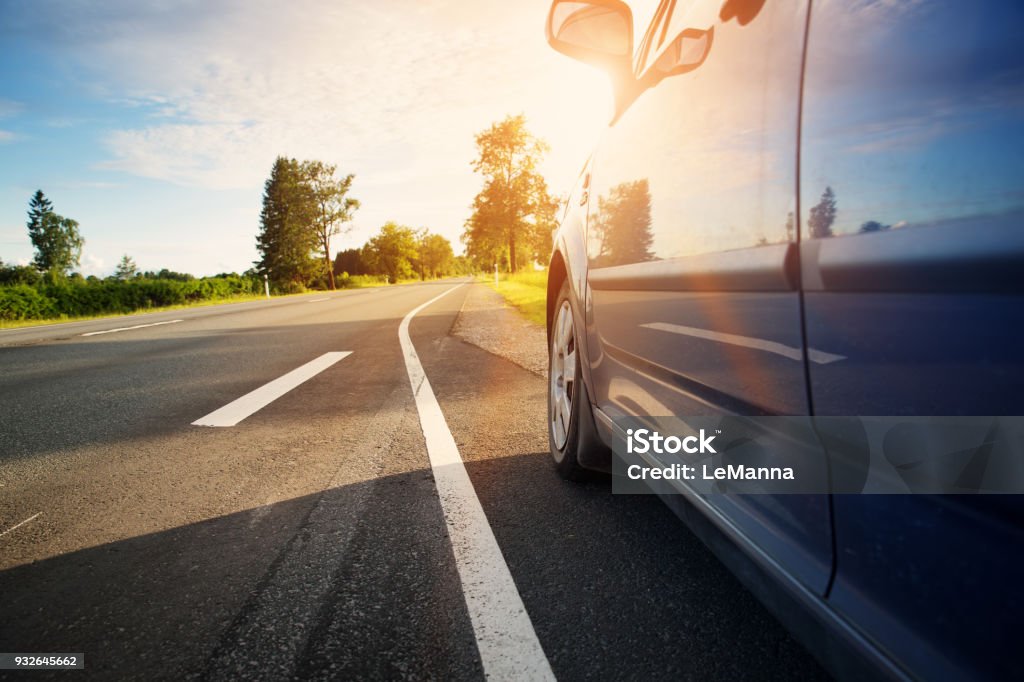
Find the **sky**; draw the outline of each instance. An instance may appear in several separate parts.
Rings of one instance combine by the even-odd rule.
[[[442,234],[460,251],[460,235],[482,181],[472,170],[474,135],[510,114],[525,114],[529,129],[552,146],[541,168],[553,193],[566,194],[610,116],[610,92],[606,76],[550,50],[543,36],[549,0],[416,0],[348,1],[117,0],[91,3],[80,0],[0,0],[0,217],[0,260],[27,264],[33,255],[25,224],[29,198],[42,188],[59,214],[78,220],[85,243],[80,270],[85,275],[109,276],[124,253],[143,270],[168,269],[200,275],[246,271],[258,257],[255,246],[263,184],[277,155],[322,160],[356,176],[350,194],[362,202],[347,233],[334,239],[332,251],[361,245],[388,220]]]

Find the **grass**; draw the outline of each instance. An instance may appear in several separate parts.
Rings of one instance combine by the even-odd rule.
[[[519,310],[526,318],[535,323],[544,326],[546,321],[547,270],[540,271],[523,271],[515,274],[501,273],[499,277],[499,282],[496,287],[493,275],[480,278],[503,296],[508,303]]]

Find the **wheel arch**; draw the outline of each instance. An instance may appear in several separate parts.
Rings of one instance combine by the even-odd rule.
[[[567,271],[564,259],[560,251],[556,250],[553,255],[549,265],[548,273],[546,301],[546,322],[547,340],[549,347],[551,342],[551,330],[556,302],[557,297],[563,282],[567,279]]]

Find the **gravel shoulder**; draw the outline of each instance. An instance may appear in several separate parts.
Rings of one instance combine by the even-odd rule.
[[[541,377],[545,377],[547,372],[547,342],[545,329],[522,316],[515,308],[507,304],[500,294],[483,283],[473,283],[466,298],[452,331],[453,335],[469,343],[500,357],[504,358]]]

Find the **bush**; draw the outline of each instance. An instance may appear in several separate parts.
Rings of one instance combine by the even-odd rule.
[[[235,275],[223,275],[210,278],[185,280],[165,278],[156,279],[138,278],[125,281],[74,278],[70,279],[40,278],[32,287],[25,284],[0,286],[0,320],[48,319],[64,316],[85,316],[112,313],[128,313],[139,310],[262,293],[262,282],[254,278]]]
[[[56,316],[53,301],[32,287],[22,284],[0,287],[0,320],[9,321],[13,320],[44,319]]]
[[[21,284],[34,286],[42,280],[42,276],[34,267],[26,266],[20,266],[0,264],[0,285],[12,285]]]

